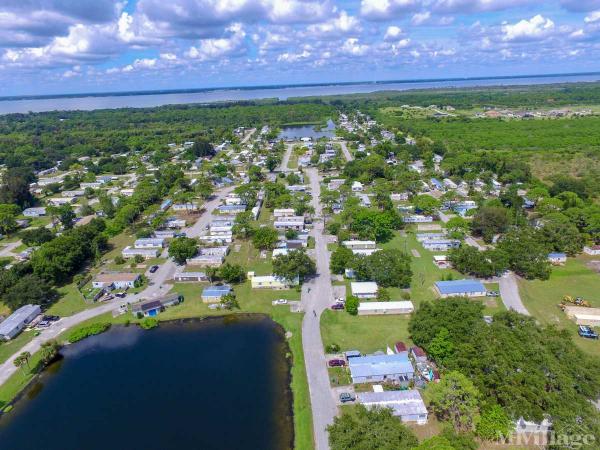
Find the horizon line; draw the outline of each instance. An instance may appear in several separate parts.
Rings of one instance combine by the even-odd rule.
[[[600,75],[600,71],[591,71],[589,72],[578,72],[535,74],[501,75],[489,76],[461,77],[433,78],[424,78],[402,79],[349,81],[302,83],[291,83],[260,85],[232,86],[221,86],[198,88],[157,89],[126,91],[84,92],[76,93],[20,95],[0,96],[0,101],[10,101],[33,100],[61,98],[104,97],[159,95],[182,93],[194,93],[215,91],[272,89],[329,86],[346,86],[368,84],[403,84],[425,82],[468,81],[485,80],[490,80],[563,77],[571,77],[591,75]]]

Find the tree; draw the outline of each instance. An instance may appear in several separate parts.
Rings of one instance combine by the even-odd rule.
[[[353,252],[348,248],[342,245],[340,245],[332,252],[330,260],[330,268],[332,273],[339,274],[343,274],[346,268],[349,268],[354,256]]]
[[[452,446],[448,439],[442,436],[433,436],[433,437],[426,439],[418,446],[413,448],[412,450],[458,450],[453,446]]]
[[[391,296],[388,290],[382,287],[378,287],[376,294],[376,297],[377,301],[389,301],[391,300]]]
[[[266,160],[265,164],[269,172],[273,172],[280,162],[279,158],[278,158],[274,155],[269,155]]]
[[[216,153],[212,144],[208,140],[204,138],[200,138],[195,141],[191,149],[192,153],[195,157],[213,157]]]
[[[491,243],[493,238],[496,234],[503,233],[507,230],[510,222],[508,211],[506,208],[489,206],[479,208],[471,221],[471,228],[474,235],[482,237],[486,243]]]
[[[544,280],[548,279],[551,271],[551,267],[547,257],[548,255],[548,249],[545,243],[541,242],[536,231],[528,226],[512,230],[499,240],[497,248],[502,251],[507,255],[509,268],[518,274],[528,279],[539,279]]]
[[[351,315],[357,315],[358,313],[358,307],[360,303],[360,299],[358,297],[354,296],[348,296],[346,299],[345,306],[345,310]]]
[[[196,255],[198,247],[196,240],[192,238],[184,237],[179,237],[172,240],[170,244],[168,249],[169,255],[178,264],[185,264],[186,260]]]
[[[253,220],[252,212],[246,211],[236,215],[232,231],[235,236],[241,238],[247,238],[251,236],[254,231],[254,228],[252,224]]]
[[[455,348],[453,343],[450,338],[449,331],[445,328],[441,328],[436,335],[429,345],[428,351],[430,355],[440,366],[444,367],[444,361],[448,358],[452,357],[454,353]]]
[[[457,216],[449,219],[444,225],[444,226],[448,232],[449,237],[453,239],[463,239],[469,230],[469,222],[461,217]]]
[[[56,340],[50,340],[41,344],[41,361],[43,366],[47,366],[56,360],[59,354],[60,346]]]
[[[385,408],[376,408],[368,409],[362,405],[357,405],[352,413],[345,412],[340,416],[334,418],[333,424],[328,426],[329,442],[332,450],[410,450],[417,445],[418,441],[410,429],[393,415],[391,409]]]
[[[18,355],[13,361],[13,363],[17,368],[21,368],[23,372],[24,376],[25,375],[24,368],[26,365],[29,370],[29,362],[31,357],[31,353],[27,351],[24,351]]]
[[[19,278],[2,296],[3,303],[13,311],[23,306],[29,304],[34,304],[43,305],[51,303],[58,298],[58,293],[51,285],[44,280],[33,274],[28,274]]]
[[[289,281],[299,278],[300,282],[304,281],[308,277],[316,274],[316,266],[314,262],[306,253],[303,249],[301,250],[293,250],[284,255],[280,255],[273,259],[273,273]]]
[[[13,204],[17,205],[21,208],[26,208],[34,204],[34,199],[30,191],[30,185],[34,180],[34,176],[30,169],[23,167],[17,167],[5,171],[2,178],[2,183],[0,186],[0,203],[7,204]]]
[[[214,192],[214,186],[210,180],[205,177],[201,177],[194,186],[195,191],[202,199],[206,200],[211,198]]]
[[[480,251],[476,248],[468,245],[462,245],[458,248],[452,249],[449,254],[449,260],[454,268],[461,273],[472,275],[483,278],[488,278],[499,274],[508,268],[508,260],[505,252],[497,249],[491,250]]]
[[[502,407],[496,404],[483,409],[481,416],[476,426],[476,432],[479,437],[486,440],[499,440],[510,436],[514,430],[514,426],[513,422]]]
[[[278,241],[278,232],[274,228],[266,227],[259,227],[254,233],[252,237],[252,242],[255,247],[262,250],[269,250],[273,249]]]
[[[239,302],[234,294],[230,293],[227,294],[221,297],[220,303],[225,309],[229,310],[236,309],[240,309],[240,307]]]
[[[67,230],[72,229],[74,224],[74,220],[76,216],[72,208],[68,203],[64,205],[56,206],[48,206],[48,212],[52,217],[56,217],[66,231]]]
[[[433,197],[429,195],[417,195],[412,198],[411,201],[415,208],[415,211],[427,215],[432,215],[438,210],[441,205],[439,201]]]
[[[463,431],[469,431],[473,428],[478,411],[478,405],[481,394],[469,379],[461,373],[456,371],[451,371],[442,377],[441,382],[428,385],[426,394],[430,402],[430,406],[438,418],[450,421],[456,430]]]
[[[364,258],[354,257],[352,267],[358,280],[368,280],[377,282],[381,287],[396,287],[405,288],[409,287],[412,276],[411,263],[411,257],[399,249],[382,249]]]
[[[9,234],[15,231],[18,227],[16,220],[17,217],[20,212],[20,208],[16,205],[12,204],[0,204],[0,234]]]
[[[264,180],[264,176],[262,172],[260,167],[254,165],[249,168],[248,172],[248,176],[252,182],[259,182]]]
[[[240,283],[246,280],[246,273],[244,269],[241,265],[225,263],[219,270],[219,277],[225,281],[229,283]]]

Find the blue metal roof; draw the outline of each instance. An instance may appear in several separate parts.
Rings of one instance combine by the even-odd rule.
[[[482,283],[476,280],[464,279],[463,280],[439,281],[435,283],[440,293],[445,294],[458,294],[468,292],[485,292],[486,290]]]
[[[566,254],[561,252],[553,252],[548,254],[548,258],[566,258]]]
[[[205,297],[218,297],[223,296],[230,292],[231,290],[231,286],[227,285],[223,285],[219,286],[210,286],[205,288],[202,292],[202,296]]]
[[[349,365],[352,377],[357,377],[380,376],[396,374],[410,374],[414,373],[414,369],[408,358],[407,352],[402,354],[384,355],[370,355],[368,356],[349,358]]]
[[[437,187],[435,188],[443,188],[443,184],[438,180],[435,178],[431,178],[431,183]]]

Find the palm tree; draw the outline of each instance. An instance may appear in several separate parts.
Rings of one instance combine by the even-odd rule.
[[[25,374],[24,368],[26,365],[29,370],[29,362],[31,355],[29,352],[25,351],[20,354],[13,360],[13,365],[14,363],[15,367],[21,368],[24,376]]]

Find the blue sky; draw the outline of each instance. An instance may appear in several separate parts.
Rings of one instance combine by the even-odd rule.
[[[45,94],[150,89],[167,89],[343,81],[458,77],[600,71],[600,0],[160,0],[1,0],[0,5],[0,95]]]

